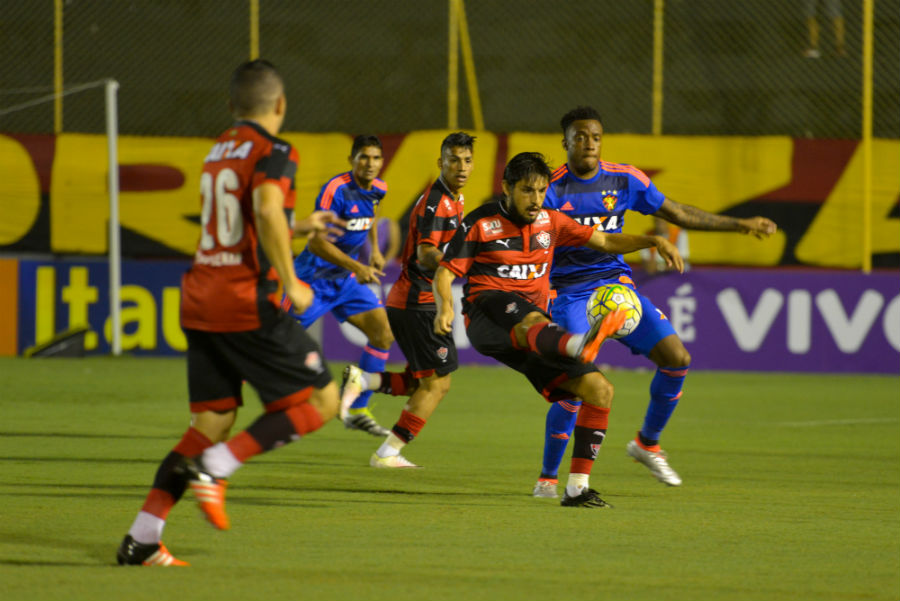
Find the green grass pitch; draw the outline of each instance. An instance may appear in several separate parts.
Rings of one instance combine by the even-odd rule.
[[[194,564],[187,569],[114,568],[114,552],[140,506],[158,464],[187,426],[185,370],[183,359],[109,358],[28,360],[0,359],[0,599],[257,600],[303,599],[404,600],[646,599],[651,600],[867,600],[900,598],[900,396],[899,377],[692,372],[663,442],[684,485],[667,489],[625,456],[624,447],[641,423],[651,373],[609,371],[617,390],[608,434],[590,480],[615,510],[562,509],[556,501],[529,496],[539,471],[545,405],[520,375],[501,367],[465,367],[454,374],[451,392],[405,455],[425,469],[401,471],[373,470],[366,463],[379,441],[333,422],[301,441],[253,459],[231,479],[228,506],[233,530],[219,533],[202,520],[190,494],[172,511],[163,539],[175,555]],[[403,400],[377,396],[376,414],[384,424],[393,424]],[[249,392],[237,425],[242,428],[261,411],[255,396]]]

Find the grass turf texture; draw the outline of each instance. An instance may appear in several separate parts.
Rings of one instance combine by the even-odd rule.
[[[897,377],[691,372],[683,399],[662,441],[685,485],[668,489],[624,455],[624,447],[642,421],[650,373],[609,372],[618,390],[609,430],[591,480],[615,510],[561,508],[556,501],[529,496],[539,471],[545,405],[518,374],[504,368],[464,367],[454,375],[451,392],[406,455],[425,470],[372,470],[366,463],[379,441],[333,422],[308,438],[252,460],[231,479],[228,506],[234,529],[218,533],[202,520],[189,492],[171,514],[163,539],[175,555],[194,564],[187,569],[114,568],[115,550],[140,506],[158,464],[187,426],[185,370],[183,359],[0,359],[0,599],[220,599],[430,599],[717,599],[897,599],[900,594],[900,408]],[[403,401],[379,396],[374,411],[384,425],[392,424]],[[261,411],[254,395],[248,392],[237,426],[243,427]]]

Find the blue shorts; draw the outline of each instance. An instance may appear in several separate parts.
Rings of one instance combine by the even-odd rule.
[[[307,328],[327,312],[331,312],[342,324],[351,316],[383,307],[383,303],[369,286],[358,282],[355,277],[350,276],[337,280],[317,279],[312,281],[310,285],[315,296],[313,303],[302,315],[291,314],[298,319],[303,327]]]
[[[642,317],[636,330],[627,336],[616,340],[626,346],[635,354],[647,356],[660,340],[676,333],[668,318],[646,297],[636,291],[642,303]],[[594,288],[583,290],[562,290],[552,302],[550,310],[553,321],[572,333],[586,333],[589,327],[586,315],[586,304]],[[622,283],[616,279],[608,282],[596,282],[597,286],[607,283]]]

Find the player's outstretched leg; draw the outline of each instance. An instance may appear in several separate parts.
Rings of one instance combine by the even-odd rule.
[[[625,311],[618,309],[609,313],[601,320],[595,321],[588,332],[584,337],[581,342],[577,357],[586,363],[592,363],[596,358],[600,348],[603,342],[621,329],[624,325],[627,315]]]

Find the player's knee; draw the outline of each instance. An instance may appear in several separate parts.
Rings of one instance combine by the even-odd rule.
[[[442,375],[436,375],[425,378],[419,380],[419,387],[427,390],[431,394],[443,397],[450,390],[450,374]]]
[[[686,367],[690,365],[691,361],[691,356],[687,349],[682,346],[679,350],[675,352],[672,361],[668,366],[673,367]]]
[[[390,328],[385,328],[377,333],[370,339],[370,343],[380,349],[389,349],[395,340]]]
[[[586,393],[583,396],[585,402],[599,407],[608,409],[611,408],[612,402],[614,395],[614,388],[613,384],[598,372],[584,376],[589,379],[586,383],[588,384]]]
[[[338,387],[333,381],[323,388],[314,390],[310,397],[309,402],[318,412],[323,422],[327,422],[336,416],[338,412],[340,403]]]

